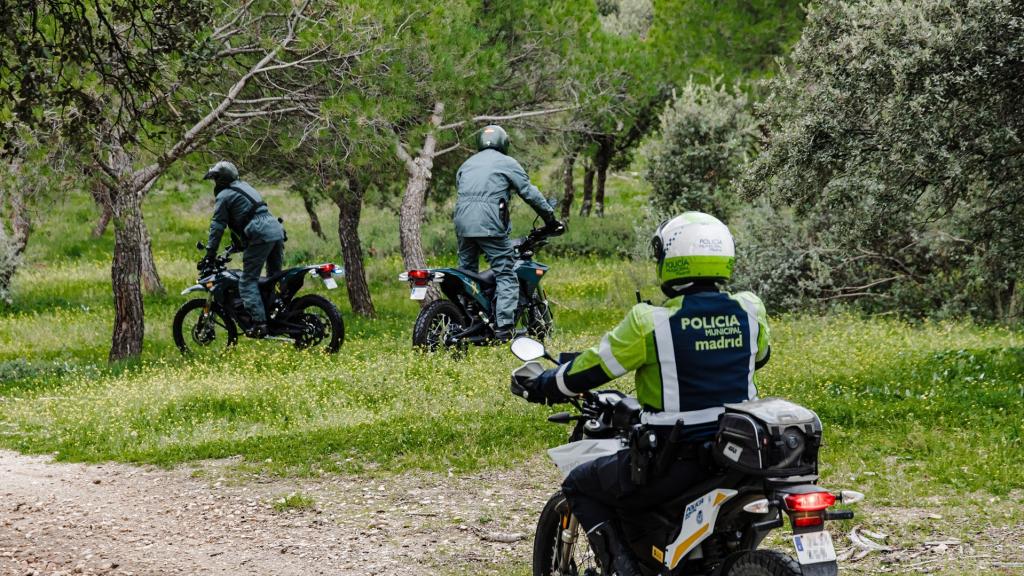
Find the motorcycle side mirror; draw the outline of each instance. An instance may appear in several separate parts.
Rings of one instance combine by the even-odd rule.
[[[197,241],[196,246],[197,250],[205,250],[206,246],[202,241]]]
[[[528,337],[518,337],[511,344],[511,350],[513,354],[523,361],[531,361],[542,357],[546,357],[547,355],[544,345],[538,341]]]

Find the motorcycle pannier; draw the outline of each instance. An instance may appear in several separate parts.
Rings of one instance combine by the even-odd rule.
[[[713,451],[715,461],[722,466],[765,477],[782,477],[817,474],[818,452],[821,444],[822,430],[820,420],[813,411],[780,398],[768,398],[746,402],[725,405],[725,411],[720,418]]]

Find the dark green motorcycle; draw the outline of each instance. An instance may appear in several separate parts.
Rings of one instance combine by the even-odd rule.
[[[496,326],[495,311],[495,274],[491,269],[479,273],[459,268],[432,268],[410,270],[399,275],[399,280],[410,284],[412,300],[425,300],[430,286],[435,285],[444,296],[422,308],[413,329],[413,345],[432,351],[442,348],[493,344]],[[514,271],[519,281],[519,299],[515,317],[518,332],[541,340],[549,334],[553,325],[553,318],[549,303],[541,284],[549,267],[532,259],[536,251],[547,244],[550,238],[564,234],[565,227],[551,228],[535,228],[525,237],[512,241],[516,257]]]
[[[263,340],[288,342],[300,349],[319,349],[328,353],[336,353],[344,341],[344,323],[336,306],[324,296],[310,294],[296,297],[308,276],[318,277],[328,289],[338,288],[335,276],[344,276],[344,268],[331,263],[289,268],[269,277],[261,278],[258,284],[265,308],[269,335]],[[203,297],[189,300],[179,308],[174,318],[172,328],[174,340],[182,354],[191,354],[203,350],[215,350],[233,346],[237,342],[239,329],[246,330],[252,325],[252,320],[243,303],[238,290],[241,271],[227,268],[230,257],[236,250],[231,245],[210,264],[201,263],[198,282],[182,291],[182,295],[197,293]],[[205,249],[201,242],[196,248]]]

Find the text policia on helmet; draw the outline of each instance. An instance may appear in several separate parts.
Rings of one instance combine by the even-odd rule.
[[[733,238],[727,226],[716,218],[708,214],[697,212],[686,212],[661,224],[652,239],[652,244],[658,264],[658,280],[663,284],[679,280],[706,279],[727,279],[731,277],[735,256],[735,250]]]

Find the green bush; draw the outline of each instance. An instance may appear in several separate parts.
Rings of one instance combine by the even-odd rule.
[[[665,108],[660,119],[660,134],[646,144],[643,151],[647,164],[645,176],[652,186],[651,201],[657,211],[667,213],[695,210],[709,213],[726,220],[737,206],[734,182],[751,156],[755,153],[758,141],[757,124],[752,114],[748,97],[737,88],[730,89],[718,84],[705,85],[694,83],[691,79]]]

